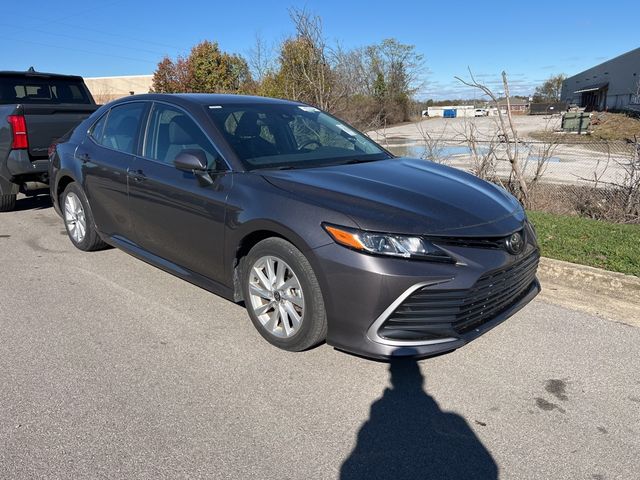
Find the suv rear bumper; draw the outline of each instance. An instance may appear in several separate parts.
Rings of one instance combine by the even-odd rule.
[[[34,179],[42,179],[43,175],[47,175],[49,162],[48,158],[38,159],[32,161],[27,150],[11,150],[6,159],[6,163],[0,165],[0,177],[11,183],[19,183]]]

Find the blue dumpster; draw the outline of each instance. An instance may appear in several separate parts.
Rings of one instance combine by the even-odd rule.
[[[444,118],[456,118],[457,114],[457,113],[456,109],[445,109],[443,113]]]

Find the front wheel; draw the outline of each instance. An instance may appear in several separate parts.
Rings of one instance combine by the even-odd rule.
[[[66,188],[60,198],[60,203],[67,233],[74,246],[83,251],[93,251],[103,249],[107,246],[105,242],[99,236],[85,195],[81,188],[75,183],[71,183]]]
[[[246,307],[253,324],[262,336],[272,344],[282,349],[292,351],[303,351],[325,341],[327,329],[326,314],[321,290],[313,269],[304,255],[290,243],[280,238],[270,238],[257,243],[249,253],[243,263],[243,293]]]

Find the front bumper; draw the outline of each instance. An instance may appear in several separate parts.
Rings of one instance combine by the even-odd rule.
[[[458,260],[456,264],[450,264],[372,256],[353,251],[335,244],[325,245],[314,250],[314,262],[323,291],[328,321],[327,343],[339,349],[370,358],[385,359],[401,356],[424,357],[453,351],[483,334],[508,318],[527,304],[540,292],[540,285],[535,276],[535,268],[511,303],[503,304],[489,317],[458,332],[448,328],[446,336],[441,334],[429,339],[414,340],[390,339],[378,334],[380,328],[392,312],[414,292],[421,289],[436,292],[469,291],[490,272],[507,269],[539,253],[534,243],[528,243],[524,251],[516,256],[500,249],[449,247],[445,249]]]

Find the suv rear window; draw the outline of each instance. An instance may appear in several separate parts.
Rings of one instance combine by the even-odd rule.
[[[0,104],[11,104],[15,103],[32,104],[93,104],[82,82],[63,78],[31,77],[26,76],[22,77],[0,76]]]

